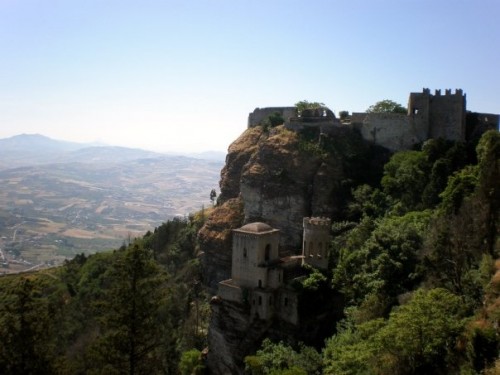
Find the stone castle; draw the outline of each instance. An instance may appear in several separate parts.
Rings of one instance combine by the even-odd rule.
[[[298,295],[289,285],[304,273],[302,265],[307,264],[319,269],[328,269],[328,248],[330,240],[330,218],[303,218],[302,253],[297,256],[279,257],[280,231],[262,222],[249,223],[233,231],[231,273],[231,278],[218,283],[218,303],[231,302],[247,306],[250,319],[270,320],[276,318],[295,325],[299,324],[298,305]],[[422,93],[410,93],[407,114],[385,113],[352,113],[348,121],[341,122],[332,111],[325,107],[316,109],[307,109],[298,114],[296,107],[280,107],[258,108],[249,114],[248,127],[260,126],[269,116],[279,113],[283,117],[285,128],[296,132],[306,128],[317,128],[324,134],[334,134],[338,127],[349,127],[359,132],[364,139],[393,151],[409,149],[414,145],[432,138],[440,138],[457,141],[465,141],[477,136],[491,128],[497,129],[500,115],[466,112],[466,97],[462,90],[446,90],[443,95],[439,89],[432,95],[429,89],[423,89]]]
[[[298,303],[298,296],[289,284],[302,275],[302,265],[307,264],[325,270],[328,266],[328,248],[330,240],[330,229],[331,221],[327,218],[303,218],[303,240],[302,255],[279,258],[279,231],[262,222],[249,223],[233,231],[231,279],[220,281],[218,289],[218,301],[233,302],[249,306],[249,313],[250,319],[270,320],[274,317],[295,325],[299,324]]]
[[[318,127],[322,133],[328,134],[336,127],[350,127],[360,132],[364,139],[393,151],[399,151],[409,149],[414,145],[432,138],[440,138],[457,141],[466,141],[478,137],[485,131],[489,129],[498,129],[500,115],[471,112],[466,111],[466,96],[460,88],[453,91],[448,88],[442,95],[441,90],[436,90],[432,95],[429,89],[425,88],[419,93],[410,93],[407,114],[385,113],[352,113],[348,122],[340,122],[329,109],[307,110],[298,115],[295,107],[280,107],[258,108],[249,114],[248,127],[259,126],[270,114],[279,113],[285,119],[285,128],[296,131],[308,127]]]

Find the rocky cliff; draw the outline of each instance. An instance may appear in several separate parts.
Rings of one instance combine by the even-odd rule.
[[[320,134],[319,128],[309,128],[298,131],[290,131],[281,126],[268,129],[260,125],[246,130],[229,148],[226,163],[221,173],[220,194],[217,205],[198,234],[203,255],[204,283],[215,295],[219,281],[231,278],[232,240],[232,230],[252,221],[262,221],[280,230],[280,248],[281,256],[297,253],[301,251],[303,217],[312,216],[328,217],[334,220],[345,217],[346,196],[350,194],[351,187],[380,177],[381,168],[387,157],[388,153],[365,142],[358,133],[348,128],[337,127],[327,134]],[[336,313],[343,310],[333,308],[330,304],[341,306],[341,299],[324,293],[311,299],[303,298],[299,326],[293,326],[275,317],[271,320],[251,319],[248,306],[214,297],[212,304],[212,314],[208,336],[209,348],[207,364],[212,374],[243,373],[243,357],[254,352],[265,336],[289,342],[299,340],[314,345],[314,339],[324,339],[323,334],[331,333],[337,319]],[[323,312],[319,312],[326,306],[330,306]]]
[[[335,219],[339,217],[344,209],[345,196],[350,193],[350,188],[353,183],[368,179],[378,172],[377,168],[367,168],[356,164],[358,160],[372,160],[374,165],[378,165],[377,157],[367,156],[373,153],[373,147],[368,144],[356,133],[349,129],[338,128],[328,136],[318,134],[320,130],[308,129],[301,133],[287,130],[282,126],[269,129],[259,126],[247,130],[229,147],[226,163],[221,173],[220,194],[217,207],[199,234],[201,249],[204,253],[204,281],[215,293],[217,282],[230,277],[231,259],[231,230],[249,222],[262,221],[281,231],[281,253],[298,253],[301,248],[302,218],[308,216],[321,216]],[[385,159],[386,153],[378,150],[379,159]]]

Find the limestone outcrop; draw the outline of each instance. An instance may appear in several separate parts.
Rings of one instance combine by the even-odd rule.
[[[231,271],[233,230],[249,223],[262,222],[280,231],[279,244],[279,257],[299,254],[302,249],[303,222],[305,217],[321,217],[334,220],[342,216],[346,198],[353,183],[358,184],[379,169],[387,155],[383,152],[373,152],[373,146],[363,140],[360,134],[347,127],[332,129],[327,135],[318,128],[306,128],[293,131],[281,126],[268,129],[261,126],[254,126],[247,129],[229,148],[220,183],[221,192],[216,206],[198,235],[203,258],[204,283],[213,294],[217,294],[218,283],[231,278]],[[209,371],[214,374],[243,373],[243,357],[255,352],[264,337],[272,337],[278,340],[285,339],[289,341],[298,340],[311,343],[333,329],[336,319],[335,314],[342,311],[340,299],[333,304],[340,307],[317,314],[335,299],[327,294],[328,303],[317,296],[310,301],[306,299],[297,303],[299,324],[291,323],[276,314],[270,319],[261,319],[261,315],[252,314],[248,292],[242,292],[242,300],[228,298],[223,292],[212,299],[212,314],[208,337],[209,346],[207,360]],[[356,160],[364,160],[362,167],[356,164]],[[257,291],[265,294],[264,284],[262,289]]]
[[[204,253],[204,281],[215,294],[217,282],[229,278],[231,263],[231,231],[248,222],[262,221],[281,231],[281,240],[280,247],[283,254],[297,253],[301,248],[302,218],[312,216],[333,217],[342,209],[340,196],[341,182],[345,175],[342,159],[334,153],[321,152],[317,145],[319,141],[319,134],[314,135],[314,142],[307,142],[295,132],[287,130],[282,126],[266,130],[262,127],[248,128],[229,148],[226,163],[221,174],[219,203],[205,225],[199,233],[201,249]]]

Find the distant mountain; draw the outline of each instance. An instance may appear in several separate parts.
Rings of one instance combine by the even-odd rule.
[[[64,160],[63,154],[88,146],[76,143],[56,140],[50,138],[39,134],[21,134],[10,138],[0,139],[0,169],[5,169],[23,166],[38,165]]]
[[[48,152],[72,151],[86,146],[79,143],[55,140],[39,134],[22,134],[0,140],[0,152],[9,151]]]
[[[56,140],[50,138],[39,134],[21,134],[10,138],[0,139],[0,170],[19,167],[32,166],[63,162],[66,163],[72,162],[83,163],[117,163],[135,160],[162,157],[166,155],[165,154],[133,148],[113,146],[96,146],[92,144],[79,143]],[[224,161],[226,154],[215,152],[204,152],[196,154],[185,154],[186,157],[208,160],[219,161]]]
[[[120,246],[127,237],[141,235],[167,219],[184,216],[211,205],[210,192],[217,187],[221,169],[224,164],[223,159],[212,154],[199,154],[195,157],[176,154],[163,154],[139,149],[109,146],[96,146],[55,140],[41,135],[22,135],[0,140],[0,234],[0,248],[29,261],[31,265],[47,261],[55,264],[82,252],[95,252]],[[26,269],[27,265],[13,270]]]

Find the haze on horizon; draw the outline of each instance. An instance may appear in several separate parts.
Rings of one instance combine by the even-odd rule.
[[[424,86],[431,89],[462,88],[467,95],[467,108],[477,112],[500,113],[500,76],[498,72],[500,33],[498,0],[446,0],[378,0],[319,0],[227,1],[173,0],[117,1],[2,0],[0,8],[0,138],[26,133],[38,133],[56,139],[80,142],[95,142],[167,152],[226,151],[229,145],[246,127],[247,115],[256,107],[291,105],[302,99],[323,102],[338,114],[339,110],[362,111],[379,100],[391,99],[405,105],[410,91],[420,91]]]

